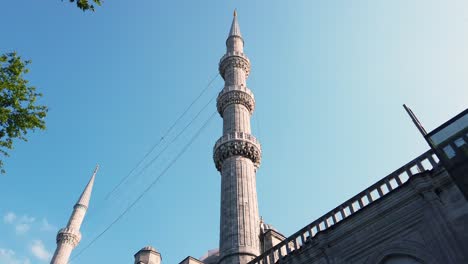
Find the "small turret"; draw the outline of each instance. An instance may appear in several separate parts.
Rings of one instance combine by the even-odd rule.
[[[153,247],[151,246],[146,246],[137,252],[134,256],[135,260],[134,264],[160,264],[162,260],[161,254]]]

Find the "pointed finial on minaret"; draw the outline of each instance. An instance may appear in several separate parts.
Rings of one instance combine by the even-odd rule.
[[[237,15],[237,11],[238,10],[234,9],[234,14],[233,14],[235,18]]]
[[[92,176],[84,190],[76,204],[79,205],[86,206],[84,207],[88,208],[91,195],[94,183],[95,177],[99,169],[99,165],[96,165]]]
[[[96,164],[95,170],[94,170],[93,174],[96,174],[99,169],[99,164]]]

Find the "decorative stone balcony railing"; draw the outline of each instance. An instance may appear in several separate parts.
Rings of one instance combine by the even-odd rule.
[[[252,135],[248,133],[242,132],[233,132],[224,135],[216,141],[214,148],[215,151],[220,145],[221,145],[229,141],[234,140],[246,140],[256,145],[258,145],[259,150],[260,148],[260,142]]]
[[[248,158],[253,162],[256,167],[259,167],[261,159],[261,146],[259,142],[255,137],[250,134],[242,132],[234,132],[223,135],[215,144],[213,158],[217,169],[220,171],[223,161],[230,157],[235,156],[242,156]]]
[[[247,264],[273,264],[312,241],[317,234],[344,220],[353,214],[398,188],[415,174],[438,166],[438,160],[432,150],[430,150],[398,169],[361,192],[308,225],[251,261]]]
[[[253,98],[254,98],[254,94],[253,93],[247,86],[241,85],[227,85],[229,86],[225,86],[219,93],[219,95],[233,91],[240,91],[244,92],[248,94]]]

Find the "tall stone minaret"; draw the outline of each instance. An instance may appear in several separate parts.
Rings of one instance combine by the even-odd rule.
[[[259,238],[259,218],[256,185],[256,171],[260,164],[261,156],[261,146],[255,137],[251,135],[250,118],[254,110],[255,102],[253,94],[246,86],[246,80],[250,71],[250,61],[243,52],[244,41],[241,34],[235,10],[234,16],[229,35],[226,41],[227,51],[220,61],[219,66],[219,72],[225,81],[225,85],[217,99],[217,109],[223,119],[223,135],[216,143],[214,149],[214,160],[216,167],[221,174],[221,202],[220,237],[220,264],[245,264],[259,254],[260,243]]]
[[[57,246],[53,257],[50,264],[67,264],[72,251],[78,244],[80,242],[81,238],[80,228],[86,213],[89,203],[95,178],[97,172],[99,167],[97,165],[92,176],[83,192],[74,207],[73,211],[66,227],[61,229],[58,233],[56,238]]]

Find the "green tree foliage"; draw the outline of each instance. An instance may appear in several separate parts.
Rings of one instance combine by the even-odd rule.
[[[46,106],[38,105],[36,100],[43,95],[36,92],[36,88],[28,85],[28,81],[23,78],[28,71],[27,67],[30,61],[24,61],[15,53],[7,53],[0,56],[0,155],[9,156],[7,150],[13,149],[13,139],[17,138],[26,141],[26,135],[28,131],[38,129],[45,129],[45,123],[44,119],[47,113],[48,108]],[[0,172],[4,174],[3,164],[3,160],[0,160]]]
[[[89,10],[93,11],[95,10],[95,6],[93,5],[101,6],[102,2],[101,0],[69,0],[71,3],[76,2],[77,7],[82,10],[84,11],[88,11]]]

